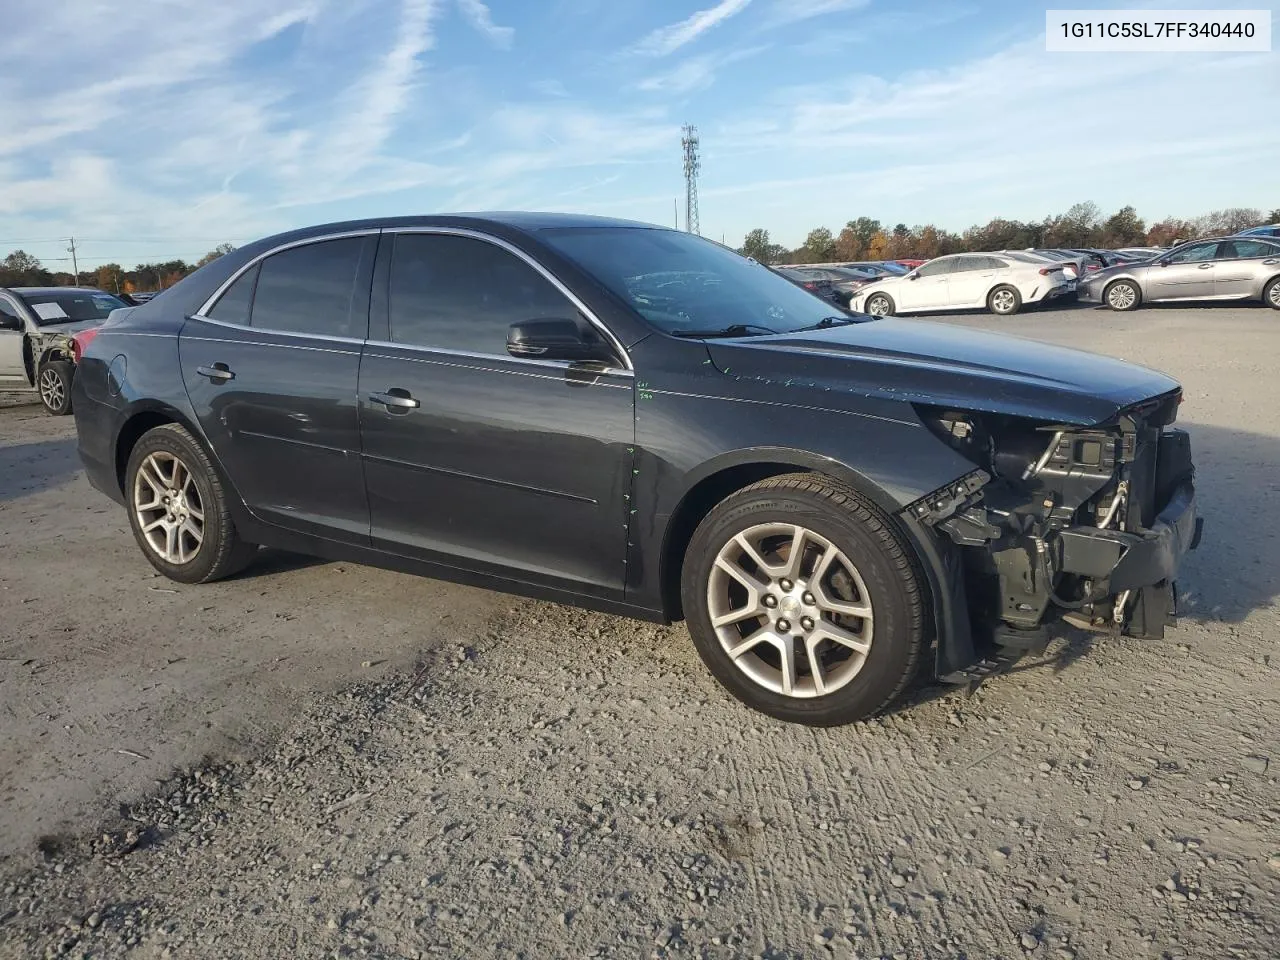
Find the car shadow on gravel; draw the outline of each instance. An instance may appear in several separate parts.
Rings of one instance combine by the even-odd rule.
[[[0,447],[0,503],[7,503],[62,485],[74,477],[81,469],[74,438],[31,442]]]

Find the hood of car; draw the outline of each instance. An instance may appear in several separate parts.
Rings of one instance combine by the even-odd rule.
[[[780,389],[799,386],[893,400],[925,403],[1081,425],[1101,423],[1129,405],[1176,390],[1180,384],[1166,375],[1118,359],[950,324],[888,318],[811,331],[706,343],[714,366],[728,375],[776,384]]]
[[[102,325],[104,321],[95,319],[59,324],[48,324],[39,328],[39,333],[43,336],[70,335]]]
[[[1143,262],[1135,262],[1126,264],[1119,264],[1088,273],[1080,279],[1091,281],[1107,280],[1120,275],[1136,276],[1147,269],[1149,263]]]

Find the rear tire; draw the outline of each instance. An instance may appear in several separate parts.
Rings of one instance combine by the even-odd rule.
[[[815,474],[793,474],[763,480],[728,496],[705,517],[691,538],[682,569],[682,601],[694,646],[710,671],[730,693],[747,706],[781,720],[815,726],[835,726],[869,717],[888,708],[914,679],[926,642],[925,599],[915,558],[889,518],[855,492],[831,478]],[[754,594],[744,586],[743,575],[763,587]]]
[[[1263,302],[1275,309],[1280,310],[1280,275],[1270,281],[1264,289],[1263,296]]]
[[[987,299],[987,305],[990,312],[996,315],[1005,316],[1016,314],[1020,309],[1022,305],[1021,295],[1017,289],[1008,285],[1001,285],[992,290]]]
[[[72,403],[71,390],[74,367],[68,360],[51,360],[40,365],[37,377],[37,386],[42,404],[48,413],[55,416],[64,416],[72,413]]]
[[[889,316],[893,315],[895,307],[893,300],[888,294],[880,293],[874,293],[867,301],[865,305],[866,311],[869,315],[880,317]]]
[[[240,540],[229,511],[227,491],[209,456],[186,428],[176,424],[165,424],[146,432],[132,449],[126,470],[125,495],[131,528],[144,555],[156,569],[170,579],[189,584],[211,582],[237,573],[251,561],[257,548]]]
[[[1103,293],[1103,300],[1110,309],[1122,312],[1136,309],[1141,303],[1141,293],[1136,284],[1128,280],[1117,280],[1110,284]]]

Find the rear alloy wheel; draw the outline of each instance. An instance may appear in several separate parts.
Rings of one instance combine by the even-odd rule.
[[[1263,302],[1275,309],[1280,310],[1280,277],[1276,277],[1269,282],[1264,291],[1263,298]]]
[[[994,314],[1004,316],[1016,314],[1021,307],[1022,302],[1020,294],[1016,288],[1005,285],[993,289],[988,298],[988,309]]]
[[[1129,280],[1120,280],[1111,284],[1106,290],[1104,298],[1109,308],[1116,311],[1126,311],[1134,309],[1138,306],[1141,300],[1140,290]]]
[[[682,598],[690,633],[703,662],[729,691],[748,706],[787,721],[826,726],[851,722],[883,710],[900,694],[914,674],[924,645],[924,604],[915,565],[890,521],[854,492],[828,477],[802,474],[771,478],[736,492],[712,510],[696,530],[686,555],[682,579]]]
[[[174,580],[185,583],[200,583],[220,579],[241,570],[252,558],[256,548],[240,540],[229,513],[224,487],[208,456],[187,430],[177,424],[167,424],[147,432],[133,449],[125,475],[131,527],[145,556],[157,570]]]
[[[876,293],[869,298],[866,304],[866,311],[870,316],[883,317],[892,315],[894,308],[893,300],[886,294],[880,293]]]
[[[71,386],[74,367],[70,362],[63,360],[51,360],[41,365],[37,383],[41,402],[47,412],[57,417],[72,413]]]

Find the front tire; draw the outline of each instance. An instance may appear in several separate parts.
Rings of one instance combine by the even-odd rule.
[[[70,362],[63,360],[51,360],[41,364],[37,378],[37,385],[42,404],[48,413],[55,416],[64,416],[72,413],[72,403],[71,390],[74,367]]]
[[[1275,309],[1280,310],[1280,277],[1276,277],[1269,282],[1264,289],[1263,296],[1263,302]]]
[[[988,297],[987,303],[989,311],[995,315],[1006,316],[1016,314],[1022,306],[1021,295],[1017,289],[1008,285],[1001,285],[992,290]]]
[[[1137,308],[1141,302],[1141,292],[1133,282],[1126,280],[1118,280],[1109,285],[1104,292],[1103,298],[1109,308],[1115,311],[1129,311]]]
[[[816,726],[841,725],[871,716],[889,707],[913,678],[925,645],[926,618],[921,579],[909,548],[888,517],[839,481],[817,474],[794,474],[763,480],[731,495],[714,508],[696,529],[686,553],[682,574],[682,602],[695,648],[711,672],[741,703],[781,720]]]
[[[190,433],[178,424],[166,424],[145,433],[132,450],[127,467],[125,491],[131,527],[142,553],[156,569],[170,579],[189,584],[209,582],[231,576],[249,563],[257,548],[240,540],[229,512],[227,492],[209,456]]]
[[[895,307],[892,299],[889,295],[882,293],[875,293],[866,302],[866,311],[869,315],[879,317],[889,316],[893,314]]]

